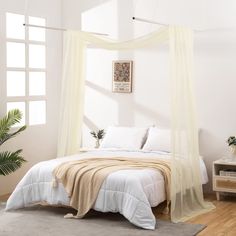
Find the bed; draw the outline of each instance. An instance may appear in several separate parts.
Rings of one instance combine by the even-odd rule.
[[[137,226],[146,229],[154,229],[156,224],[156,219],[152,212],[152,207],[155,207],[166,199],[164,181],[162,174],[158,171],[153,169],[146,169],[138,170],[131,169],[129,170],[120,170],[109,175],[103,183],[98,195],[97,199],[93,207],[94,210],[102,212],[119,212],[132,223]],[[143,150],[135,151],[115,149],[110,150],[100,149],[74,155],[42,162],[37,164],[31,168],[19,183],[10,197],[6,206],[7,211],[26,207],[44,202],[50,205],[59,205],[68,206],[70,205],[70,201],[62,184],[55,188],[52,184],[53,177],[52,173],[56,166],[64,162],[72,160],[78,160],[83,158],[94,157],[105,158],[114,157],[147,158],[170,159],[170,153],[161,151],[147,151]],[[202,159],[200,158],[202,184],[206,184],[208,182],[208,178],[205,165]]]

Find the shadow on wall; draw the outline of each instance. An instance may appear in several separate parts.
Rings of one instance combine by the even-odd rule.
[[[99,127],[91,120],[86,116],[84,116],[83,121],[86,126],[87,127],[92,131],[99,130]]]
[[[127,100],[127,96],[132,96],[133,99],[133,94],[120,94],[112,93],[112,92],[97,85],[89,81],[86,81],[86,86],[87,86],[108,97],[116,101],[118,106],[118,125],[134,126],[135,122],[135,114],[139,113],[149,119],[146,120],[149,120],[158,121],[158,125],[163,126],[169,126],[170,122],[167,118],[161,115],[157,112],[143,105],[137,103],[132,99]],[[84,122],[87,127],[91,130],[95,130],[98,128],[88,117],[84,117]],[[147,125],[151,125],[153,124],[149,124]]]

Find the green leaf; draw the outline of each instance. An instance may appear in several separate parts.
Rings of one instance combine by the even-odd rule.
[[[23,126],[20,128],[15,132],[8,134],[10,133],[7,133],[0,138],[0,145],[1,145],[5,142],[11,138],[15,137],[15,136],[26,129],[26,126]]]
[[[17,123],[19,123],[22,117],[22,113],[17,109],[16,109],[9,111],[8,114],[1,119],[0,120],[0,145],[1,145],[9,139],[16,136],[18,134],[26,129],[26,126],[24,126],[20,128],[16,131],[12,133],[8,133],[10,132],[10,128]]]
[[[8,114],[1,119],[0,120],[0,139],[4,138],[6,134],[7,133],[9,132],[11,127],[17,123],[19,123],[22,117],[22,113],[18,109],[14,109],[10,111],[9,110]]]
[[[26,160],[21,157],[20,152],[21,154],[22,150],[18,150],[15,152],[8,152],[8,151],[0,153],[0,175],[6,176],[20,168],[25,161],[26,163]]]
[[[236,145],[236,137],[234,136],[230,136],[227,141],[229,146],[234,145]]]
[[[93,131],[89,133],[95,138],[96,140],[97,138],[97,134]]]
[[[100,130],[99,130],[97,134],[97,138],[100,139],[102,139],[103,138],[105,134],[104,129]]]

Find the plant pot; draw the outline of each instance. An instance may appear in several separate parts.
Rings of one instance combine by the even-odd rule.
[[[236,145],[231,145],[230,148],[232,154],[235,155],[236,155]]]
[[[230,148],[230,150],[232,154],[232,156],[231,156],[233,161],[236,161],[236,145],[231,145]]]
[[[100,141],[101,140],[97,139],[95,144],[95,148],[99,148],[100,146]]]

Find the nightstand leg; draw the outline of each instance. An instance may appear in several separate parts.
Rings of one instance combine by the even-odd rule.
[[[216,195],[217,201],[220,201],[220,192],[216,192]]]

